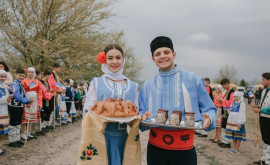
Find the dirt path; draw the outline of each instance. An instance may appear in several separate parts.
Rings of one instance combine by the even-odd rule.
[[[77,159],[80,141],[81,131],[81,120],[79,122],[62,127],[61,130],[58,127],[56,131],[47,133],[45,136],[42,136],[35,140],[30,141],[26,149],[20,148],[9,148],[6,144],[8,143],[7,136],[0,136],[0,146],[7,151],[6,155],[0,157],[0,165],[71,165],[75,165]],[[195,146],[197,150],[198,165],[228,165],[226,164],[235,165],[247,165],[252,164],[253,160],[258,160],[257,152],[255,142],[255,129],[254,114],[249,106],[247,106],[247,121],[246,125],[247,135],[247,142],[241,144],[240,150],[241,154],[231,154],[227,152],[228,149],[219,148],[216,144],[211,143],[208,139],[214,137],[214,130],[209,133],[207,138],[203,138],[195,137]],[[142,155],[142,165],[146,165],[146,150],[148,135],[148,131],[141,133]]]

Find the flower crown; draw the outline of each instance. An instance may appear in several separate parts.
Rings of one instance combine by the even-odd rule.
[[[100,52],[97,56],[97,61],[101,64],[105,64],[106,62],[106,56],[105,52]]]

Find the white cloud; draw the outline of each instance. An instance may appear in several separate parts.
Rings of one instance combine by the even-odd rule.
[[[208,34],[204,33],[197,33],[199,34],[195,34],[188,37],[189,39],[190,40],[196,42],[201,42],[210,41],[212,39]]]

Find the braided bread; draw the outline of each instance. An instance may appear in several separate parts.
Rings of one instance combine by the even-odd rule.
[[[125,117],[134,116],[139,114],[136,105],[130,101],[126,101],[122,99],[119,99],[109,98],[104,101],[96,101],[92,107],[91,110],[97,114],[98,115],[100,115],[108,117]]]

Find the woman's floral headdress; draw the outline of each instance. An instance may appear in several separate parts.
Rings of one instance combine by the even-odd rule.
[[[101,64],[105,64],[106,62],[106,56],[105,52],[100,52],[97,56],[97,61]]]

